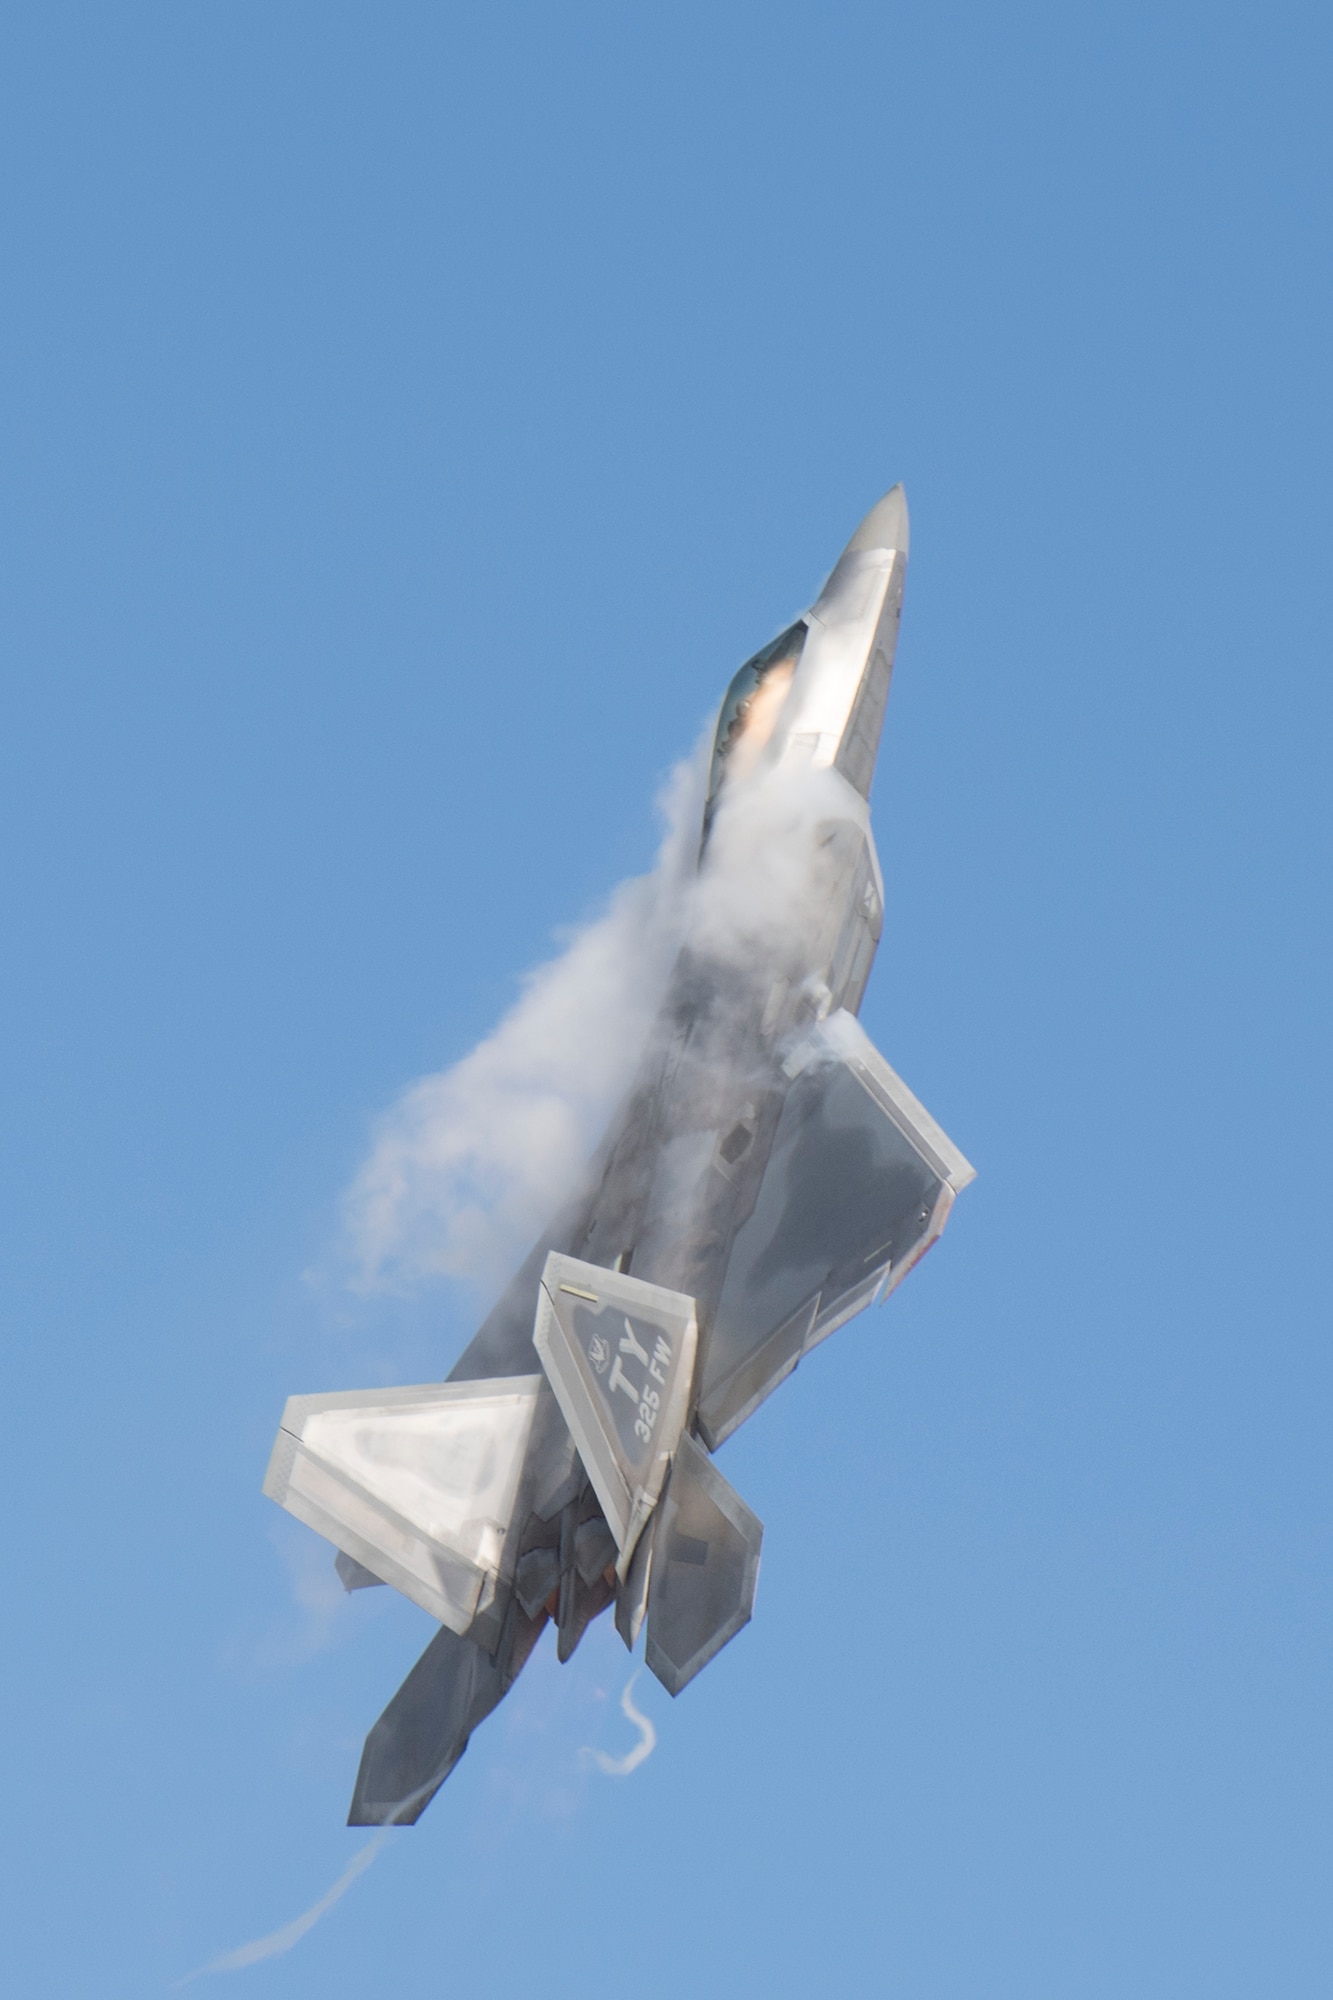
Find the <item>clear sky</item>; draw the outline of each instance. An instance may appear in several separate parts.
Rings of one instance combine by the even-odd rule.
[[[1333,15],[1320,5],[762,5],[27,4],[0,23],[0,479],[3,483],[0,1068],[5,1564],[1,1985],[16,1996],[141,1997],[301,1915],[366,1847],[343,1823],[362,1737],[429,1634],[424,1615],[383,1591],[338,1598],[324,1549],[259,1493],[285,1395],[444,1374],[477,1316],[460,1289],[355,1295],[339,1281],[339,1204],[386,1105],[486,1034],[531,968],[655,851],[654,795],[744,657],[807,603],[865,507],[903,477],[914,523],[903,637],[874,802],[889,914],[863,1017],[874,1039],[980,1170],[941,1246],[891,1303],[830,1341],[725,1450],[725,1472],[767,1524],[756,1620],[678,1702],[639,1680],[658,1748],[623,1781],[578,1753],[629,1749],[624,1653],[602,1628],[566,1671],[544,1652],[415,1830],[399,1833],[294,1950],[190,1992],[616,1995],[870,1993],[916,2000],[1322,2000],[1333,1982],[1329,1235],[1330,463]]]

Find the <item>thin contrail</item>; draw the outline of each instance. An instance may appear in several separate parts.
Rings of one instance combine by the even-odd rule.
[[[632,1700],[632,1690],[638,1675],[637,1669],[631,1676],[622,1693],[620,1706],[627,1719],[639,1729],[639,1740],[630,1751],[620,1758],[613,1757],[602,1751],[585,1746],[582,1754],[594,1762],[605,1775],[617,1777],[627,1776],[635,1770],[652,1754],[657,1742],[656,1730],[651,1720],[639,1711]]]
[[[356,1879],[368,1869],[386,1842],[389,1832],[387,1827],[360,1849],[334,1884],[303,1913],[276,1931],[222,1954],[173,1984],[178,1989],[203,1976],[245,1969],[263,1960],[287,1952],[337,1903]]]

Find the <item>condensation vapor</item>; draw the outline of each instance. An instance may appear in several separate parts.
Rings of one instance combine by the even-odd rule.
[[[489,1289],[500,1285],[580,1182],[613,1110],[629,1088],[683,939],[720,968],[777,963],[791,943],[818,926],[820,889],[812,834],[817,821],[842,809],[828,771],[774,772],[753,778],[722,802],[703,869],[696,867],[708,759],[706,741],[671,774],[661,800],[667,827],[653,872],[619,885],[602,916],[572,936],[562,953],[527,976],[520,999],[493,1031],[456,1065],[412,1084],[380,1122],[370,1154],[344,1200],[346,1238],[358,1287],[406,1289],[437,1276],[465,1280]]]
[[[219,1956],[175,1983],[176,1990],[198,1979],[220,1973],[241,1971],[265,1960],[285,1953],[294,1947],[342,1897],[351,1886],[371,1865],[381,1851],[390,1834],[387,1828],[361,1848],[334,1884],[303,1913],[279,1929]]]
[[[601,916],[572,935],[560,954],[527,976],[520,998],[492,1032],[458,1063],[411,1085],[380,1122],[369,1156],[347,1195],[344,1212],[346,1238],[358,1287],[409,1287],[432,1277],[457,1278],[488,1288],[498,1284],[577,1185],[617,1101],[630,1082],[680,943],[696,859],[707,767],[707,742],[672,772],[660,797],[665,832],[652,873],[620,884]]]
[[[626,1754],[618,1758],[588,1745],[581,1753],[608,1777],[627,1777],[648,1759],[656,1747],[657,1739],[655,1727],[649,1718],[642,1714],[633,1702],[632,1691],[638,1676],[637,1669],[623,1689],[620,1701],[621,1709],[627,1719],[639,1730],[639,1740]]]

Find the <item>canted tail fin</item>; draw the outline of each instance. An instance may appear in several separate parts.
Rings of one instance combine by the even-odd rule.
[[[647,1593],[646,1664],[672,1695],[677,1695],[751,1618],[757,1588],[763,1527],[750,1508],[738,1496],[694,1438],[687,1434],[680,1439],[666,1491],[652,1530],[651,1568]]]
[[[694,1300],[686,1296],[568,1256],[550,1253],[543,1270],[533,1340],[616,1543],[618,1574],[623,1581],[639,1537],[658,1499],[689,1408],[697,1338]]]

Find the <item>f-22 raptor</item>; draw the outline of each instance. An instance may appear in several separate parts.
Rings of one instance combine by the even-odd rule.
[[[293,1397],[286,1403],[264,1491],[332,1543],[347,1588],[386,1582],[427,1611],[441,1627],[366,1739],[348,1820],[356,1825],[414,1822],[518,1675],[549,1620],[562,1662],[605,1608],[631,1650],[646,1623],[646,1665],[675,1696],[751,1617],[763,1529],[711,1456],[818,1343],[896,1286],[936,1239],[973,1170],[871,1043],[856,1018],[883,925],[884,887],[867,808],[899,630],[909,543],[906,497],[896,486],[862,520],[812,608],[744,664],[728,688],[718,721],[683,939],[633,1085],[580,1190],[521,1267],[443,1384]]]

